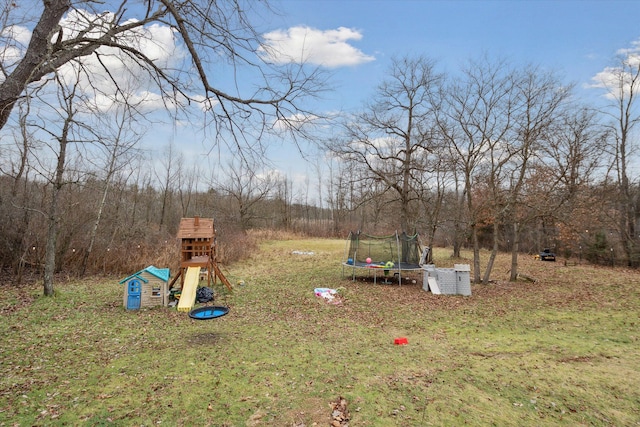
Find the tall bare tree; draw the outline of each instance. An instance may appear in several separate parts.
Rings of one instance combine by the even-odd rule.
[[[155,170],[157,181],[160,186],[162,193],[162,199],[159,222],[159,230],[162,231],[165,226],[165,222],[167,213],[170,209],[172,202],[172,195],[175,190],[175,186],[179,175],[183,172],[181,171],[184,161],[184,157],[180,152],[176,152],[176,148],[172,140],[165,148],[160,162],[163,167],[161,171]]]
[[[202,174],[201,167],[197,162],[183,165],[185,166],[178,175],[178,183],[177,185],[181,208],[181,217],[188,217],[192,211],[199,212],[197,204],[193,207],[192,202],[193,201],[197,203],[197,198],[194,196],[197,194],[199,181]]]
[[[470,61],[461,78],[456,80],[446,91],[446,104],[438,114],[438,126],[449,148],[450,156],[456,161],[455,170],[459,172],[464,181],[462,193],[465,197],[468,226],[474,253],[474,283],[481,283],[480,246],[478,232],[483,222],[492,222],[494,231],[493,253],[488,262],[483,281],[488,279],[497,250],[498,215],[504,207],[501,191],[503,168],[510,158],[509,148],[505,144],[506,137],[511,128],[513,99],[513,78],[511,68],[501,60],[493,62],[486,57],[479,61]]]
[[[327,170],[323,179],[326,195],[325,201],[330,213],[330,217],[333,227],[333,232],[337,234],[341,232],[343,227],[347,226],[347,214],[351,209],[349,195],[350,196],[348,178],[350,172],[343,162],[333,156],[328,156],[326,168]]]
[[[518,276],[518,257],[520,250],[520,240],[522,227],[531,222],[536,216],[532,209],[523,200],[527,180],[530,174],[530,169],[543,153],[544,147],[552,142],[552,132],[561,119],[562,107],[569,97],[571,88],[563,85],[558,77],[550,72],[546,72],[535,66],[528,66],[522,71],[517,73],[514,88],[517,97],[515,101],[513,127],[509,144],[512,153],[509,168],[508,193],[506,197],[505,211],[511,214],[512,231],[511,264],[510,281],[516,281]],[[549,190],[553,190],[551,185],[554,181],[549,181]]]
[[[137,110],[134,103],[126,103],[122,104],[114,104],[108,113],[94,113],[93,121],[100,130],[95,150],[96,158],[104,162],[98,164],[92,161],[98,171],[104,171],[97,176],[99,184],[100,197],[96,209],[95,218],[91,228],[88,245],[84,252],[81,267],[81,275],[85,275],[89,258],[92,254],[112,183],[117,173],[131,163],[131,159],[137,155],[135,147],[141,137],[141,128]]]
[[[1,151],[0,174],[9,178],[10,185],[7,185],[8,194],[0,195],[0,208],[5,219],[4,223],[0,228],[0,233],[3,237],[3,241],[7,252],[21,255],[12,259],[3,259],[0,264],[11,264],[19,282],[21,281],[23,272],[31,246],[27,241],[28,230],[31,222],[32,212],[30,208],[34,201],[30,190],[32,169],[30,164],[33,158],[33,152],[31,148],[35,143],[35,138],[32,131],[26,122],[31,108],[28,100],[22,100],[18,108],[19,114],[17,127],[12,134],[15,146],[5,145]]]
[[[329,149],[338,155],[368,172],[366,179],[380,183],[385,187],[383,191],[392,193],[399,209],[399,229],[411,233],[417,219],[410,214],[410,205],[418,200],[420,183],[428,163],[424,158],[435,152],[438,141],[434,134],[435,128],[434,113],[443,76],[435,71],[435,62],[424,57],[405,57],[393,60],[387,79],[380,84],[372,101],[365,107],[364,111],[348,119],[344,126],[344,141],[330,143]]]
[[[74,161],[70,150],[77,144],[88,139],[80,136],[84,129],[90,135],[92,130],[77,120],[77,116],[82,107],[82,92],[76,79],[69,82],[56,73],[54,79],[57,89],[55,100],[50,105],[49,112],[59,117],[50,122],[51,117],[43,117],[32,125],[52,140],[51,147],[55,164],[52,171],[47,171],[45,166],[46,160],[40,158],[41,172],[49,181],[51,188],[49,199],[49,205],[45,213],[48,227],[45,252],[43,285],[45,297],[54,295],[54,274],[56,270],[56,256],[59,231],[60,215],[60,199],[63,187],[74,181],[69,177],[74,175],[68,169],[70,163]]]
[[[601,171],[606,169],[609,158],[607,154],[607,130],[598,120],[598,116],[595,110],[582,106],[571,106],[564,109],[549,134],[539,156],[540,162],[535,165],[527,184],[525,197],[530,200],[531,210],[542,222],[552,218],[559,227],[559,236],[564,246],[565,254],[581,253],[582,237],[587,229],[592,228],[592,224],[598,223],[603,224],[601,211],[608,211],[609,202],[595,196],[596,192],[601,191],[596,184],[602,176]]]
[[[635,129],[640,119],[640,112],[638,98],[640,91],[640,51],[636,49],[622,52],[614,65],[595,76],[599,86],[605,89],[607,97],[610,102],[606,111],[611,119],[611,127],[613,139],[614,164],[618,189],[619,207],[618,233],[625,254],[627,265],[636,266],[640,264],[640,239],[637,228],[637,219],[639,208],[637,199],[633,193],[632,177],[630,173],[630,165],[634,152],[638,149],[639,145]]]

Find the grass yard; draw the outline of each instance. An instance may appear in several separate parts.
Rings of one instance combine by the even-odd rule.
[[[40,284],[17,287],[6,281],[0,285],[0,426],[88,425],[93,426],[328,426],[332,421],[332,405],[340,396],[346,400],[350,426],[456,426],[460,425],[533,426],[640,426],[640,272],[538,261],[522,256],[520,271],[538,282],[507,283],[509,255],[499,257],[491,285],[472,285],[472,296],[436,296],[421,290],[421,276],[414,277],[418,283],[400,286],[343,278],[340,262],[345,250],[344,240],[306,240],[265,241],[252,259],[225,271],[232,283],[244,280],[229,296],[218,286],[216,304],[231,306],[228,316],[208,321],[195,321],[174,309],[159,308],[127,312],[122,306],[122,290],[117,277],[59,282],[55,299],[43,298]],[[342,304],[327,304],[312,293],[315,287],[341,288]],[[435,253],[437,267],[452,266],[448,250]],[[397,337],[407,337],[409,345],[393,345]],[[314,254],[292,254],[294,250]]]

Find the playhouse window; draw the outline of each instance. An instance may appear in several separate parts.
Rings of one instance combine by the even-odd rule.
[[[154,286],[152,289],[152,295],[153,297],[157,297],[161,296],[161,287],[159,286]]]

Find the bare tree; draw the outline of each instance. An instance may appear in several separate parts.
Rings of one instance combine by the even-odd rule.
[[[279,176],[275,178],[274,187],[274,200],[276,204],[275,212],[278,214],[279,218],[277,218],[279,226],[286,230],[290,230],[292,225],[292,208],[294,197],[293,183],[289,176]]]
[[[176,153],[174,144],[171,142],[166,146],[160,162],[163,167],[162,171],[155,170],[156,178],[158,183],[161,187],[162,195],[159,223],[159,230],[162,231],[165,224],[165,218],[172,202],[172,194],[174,190],[174,185],[177,180],[177,177],[182,173],[181,169],[184,161],[184,156],[180,153]]]
[[[84,253],[81,266],[81,275],[86,274],[87,264],[93,250],[105,207],[108,195],[115,175],[130,163],[132,157],[136,155],[135,147],[141,136],[141,126],[137,119],[138,113],[135,108],[129,108],[134,103],[114,104],[113,108],[105,114],[95,113],[96,124],[95,128],[100,130],[95,152],[97,158],[102,158],[104,163],[95,165],[98,170],[104,170],[104,174],[99,181],[101,183],[100,198],[96,207],[95,219],[91,228],[88,245]]]
[[[321,87],[318,70],[309,70],[302,64],[277,65],[269,62],[268,49],[264,56],[256,55],[262,39],[248,18],[249,12],[257,14],[262,3],[239,0],[216,1],[212,0],[147,0],[144,7],[131,0],[122,0],[115,10],[106,12],[102,2],[59,0],[33,2],[33,22],[25,21],[20,7],[7,7],[2,17],[5,30],[33,26],[28,46],[18,46],[20,55],[4,55],[0,69],[4,76],[0,84],[0,129],[5,126],[17,101],[24,96],[28,87],[40,84],[43,79],[70,62],[81,58],[86,70],[85,77],[99,93],[98,79],[111,80],[108,95],[119,92],[119,76],[112,69],[114,62],[121,61],[121,69],[145,74],[150,84],[155,84],[167,108],[181,110],[191,102],[208,107],[207,124],[214,126],[216,139],[230,136],[236,144],[243,144],[242,134],[251,118],[260,132],[269,130],[274,119],[287,122],[296,114],[309,113],[302,108],[302,99],[314,96]],[[263,83],[252,86],[231,84],[227,87],[215,86],[211,77],[219,68],[245,69],[253,77],[261,78]],[[178,44],[184,46],[185,56],[176,51],[169,64],[158,61],[152,53],[170,48],[152,37],[152,29],[168,28],[174,49]],[[199,87],[191,85],[195,80]]]
[[[640,237],[636,228],[638,205],[633,193],[632,177],[630,175],[630,164],[634,151],[638,149],[638,143],[636,139],[635,129],[640,119],[637,97],[640,92],[640,50],[629,50],[621,53],[615,65],[598,74],[596,78],[598,85],[606,90],[610,104],[607,112],[612,120],[610,126],[613,139],[614,165],[618,189],[619,207],[618,233],[629,266],[637,266],[640,262]]]
[[[585,107],[573,107],[564,110],[548,136],[547,143],[542,146],[542,161],[548,167],[547,174],[552,183],[558,182],[563,191],[567,193],[566,199],[570,201],[578,194],[583,187],[595,181],[595,175],[601,167],[605,166],[606,160],[606,149],[607,130],[599,123],[596,111]]]
[[[13,129],[13,135],[14,147],[8,144],[3,146],[0,167],[0,174],[9,179],[10,184],[4,190],[9,190],[7,194],[0,195],[0,208],[5,219],[4,223],[0,228],[0,235],[4,236],[2,240],[6,246],[4,254],[21,254],[12,258],[8,257],[2,260],[2,264],[11,264],[19,283],[22,279],[22,274],[27,261],[27,255],[32,247],[27,240],[28,232],[31,221],[34,198],[29,190],[32,183],[31,173],[32,169],[30,165],[33,152],[31,148],[36,142],[31,128],[27,125],[27,118],[30,111],[30,104],[25,99],[19,103],[19,114],[17,128]]]
[[[36,123],[31,124],[55,142],[50,146],[55,157],[53,170],[50,175],[46,168],[46,160],[39,158],[42,174],[48,179],[51,186],[49,205],[45,213],[48,227],[46,242],[43,283],[45,296],[54,296],[54,275],[56,268],[56,246],[58,242],[59,225],[60,219],[59,204],[62,188],[75,180],[69,178],[68,164],[72,155],[69,150],[77,143],[86,139],[79,136],[83,129],[90,134],[91,130],[87,128],[81,123],[77,121],[77,116],[80,109],[82,95],[76,80],[70,84],[56,72],[54,79],[57,88],[56,99],[57,103],[50,104],[49,111],[58,114],[60,120],[51,121],[49,117],[43,117]]]
[[[201,175],[201,171],[200,166],[197,162],[193,162],[190,167],[185,166],[178,175],[178,185],[177,183],[179,197],[181,206],[181,213],[182,217],[188,217],[192,205],[192,198],[197,202],[197,198],[194,197],[198,191],[199,178]],[[197,204],[193,210],[198,213]]]
[[[463,71],[463,76],[448,88],[445,107],[438,114],[439,127],[448,145],[456,170],[460,172],[464,181],[463,188],[474,255],[474,283],[481,283],[480,248],[478,230],[483,223],[493,220],[494,237],[492,255],[489,259],[483,280],[487,281],[497,250],[498,215],[505,205],[501,199],[501,190],[503,167],[509,160],[510,152],[504,142],[511,125],[513,98],[513,80],[511,71],[505,63],[500,61],[492,62],[486,58],[479,62],[471,61]]]
[[[552,73],[546,73],[538,67],[528,65],[523,72],[517,73],[514,89],[517,96],[514,115],[512,136],[509,141],[512,153],[510,161],[508,192],[506,199],[505,212],[510,213],[512,228],[511,264],[510,281],[516,281],[518,276],[518,257],[520,250],[520,240],[522,227],[534,219],[535,215],[527,204],[523,202],[525,187],[533,163],[537,161],[544,149],[552,140],[552,132],[561,116],[561,109],[571,93],[570,88],[563,86],[558,78]],[[548,191],[551,191],[553,181],[549,181]]]
[[[451,182],[452,173],[451,168],[452,164],[445,151],[439,149],[439,155],[428,160],[433,163],[426,167],[422,179],[422,184],[417,190],[419,202],[418,208],[420,212],[416,213],[416,217],[421,218],[422,225],[420,228],[426,230],[426,245],[432,247],[436,233],[441,224],[442,212],[444,206],[444,202],[448,187]]]
[[[262,175],[257,172],[258,169],[256,164],[247,164],[246,159],[236,158],[229,162],[223,170],[223,176],[218,178],[214,183],[216,188],[231,201],[230,212],[227,214],[237,220],[232,222],[239,223],[242,230],[246,231],[254,225],[254,221],[260,217],[257,207],[272,194],[275,184],[273,177],[267,173]]]
[[[605,167],[609,158],[606,151],[607,131],[598,121],[597,111],[584,107],[572,106],[563,110],[542,147],[539,164],[535,165],[526,187],[526,198],[530,200],[529,206],[538,218],[552,218],[559,224],[561,240],[565,243],[565,253],[582,253],[583,236],[593,223],[602,223],[599,211],[608,210],[609,203],[601,198],[595,196],[595,192],[599,171]]]
[[[412,58],[406,57],[393,60],[387,79],[380,84],[373,100],[368,104],[363,112],[349,118],[344,125],[344,141],[333,141],[329,143],[328,148],[341,157],[361,167],[368,172],[366,180],[381,183],[384,187],[383,192],[391,191],[395,196],[399,210],[399,226],[403,231],[411,232],[416,220],[410,213],[410,205],[418,200],[421,181],[427,164],[425,157],[435,152],[438,140],[434,135],[434,111],[438,100],[437,96],[443,77],[435,71],[435,63],[423,57]]]
[[[328,156],[326,165],[328,177],[325,175],[323,181],[327,196],[325,200],[330,213],[330,217],[333,227],[333,232],[337,234],[345,224],[347,219],[347,214],[350,210],[349,201],[349,191],[348,176],[350,172],[340,160],[332,156]]]

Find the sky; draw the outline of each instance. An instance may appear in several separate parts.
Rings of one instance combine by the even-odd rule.
[[[331,72],[331,83],[336,89],[325,95],[317,107],[325,111],[356,111],[374,94],[376,87],[384,78],[393,57],[423,55],[436,61],[441,72],[454,74],[469,61],[484,55],[505,59],[517,65],[533,64],[555,72],[567,82],[575,84],[577,96],[588,102],[598,102],[604,92],[593,87],[593,78],[611,65],[621,49],[637,49],[640,45],[640,1],[538,0],[522,1],[350,0],[277,0],[272,4],[282,13],[265,22],[265,42],[277,41],[282,49],[300,50],[303,44],[310,53],[308,60],[324,67]],[[286,146],[273,151],[273,155],[283,172],[300,180],[305,172],[305,162],[290,161],[295,152]]]
[[[275,62],[303,58],[311,66],[318,66],[329,73],[329,83],[334,90],[326,93],[311,106],[320,113],[341,111],[347,113],[358,111],[373,95],[395,57],[408,56],[424,56],[437,62],[437,70],[453,76],[470,61],[485,55],[491,58],[508,60],[515,65],[531,64],[557,73],[567,83],[575,83],[576,95],[590,102],[598,102],[604,92],[593,87],[593,78],[613,64],[616,54],[630,48],[640,55],[640,0],[579,1],[569,0],[456,1],[422,0],[269,0],[276,13],[252,16],[265,44],[277,47],[281,55],[268,57],[265,49],[255,53]],[[144,146],[162,156],[162,149],[172,142],[187,160],[209,156],[206,163],[213,164],[225,153],[205,145],[207,137],[196,131],[198,126],[181,126],[168,120],[165,124],[155,124],[142,142]],[[296,192],[305,191],[305,175],[312,183],[318,180],[314,175],[317,167],[304,159],[291,141],[273,141],[268,156],[274,168],[294,181]],[[158,58],[169,66],[184,58],[179,47],[174,45],[169,30],[158,25],[145,28],[147,44],[141,48],[145,51],[154,50]],[[162,105],[162,99],[150,89],[137,94],[150,104]],[[2,60],[20,56],[19,49],[3,49]],[[22,32],[16,31],[14,36],[25,44],[28,39],[28,28]],[[217,69],[210,73],[217,78],[224,71]],[[302,142],[302,150],[312,152],[311,148]],[[241,80],[238,85],[250,84]]]
[[[357,108],[371,94],[382,79],[393,57],[408,55],[424,55],[437,61],[442,71],[454,73],[469,60],[485,54],[523,64],[533,63],[558,72],[569,81],[577,83],[581,87],[590,83],[591,78],[610,64],[617,51],[640,41],[640,1],[541,1],[507,1],[363,0],[278,0],[274,3],[284,14],[272,22],[275,29],[284,30],[294,27],[305,27],[314,31],[327,32],[345,27],[359,36],[346,41],[364,58],[357,64],[331,68],[335,72],[334,81],[339,88],[332,101],[343,109]]]

